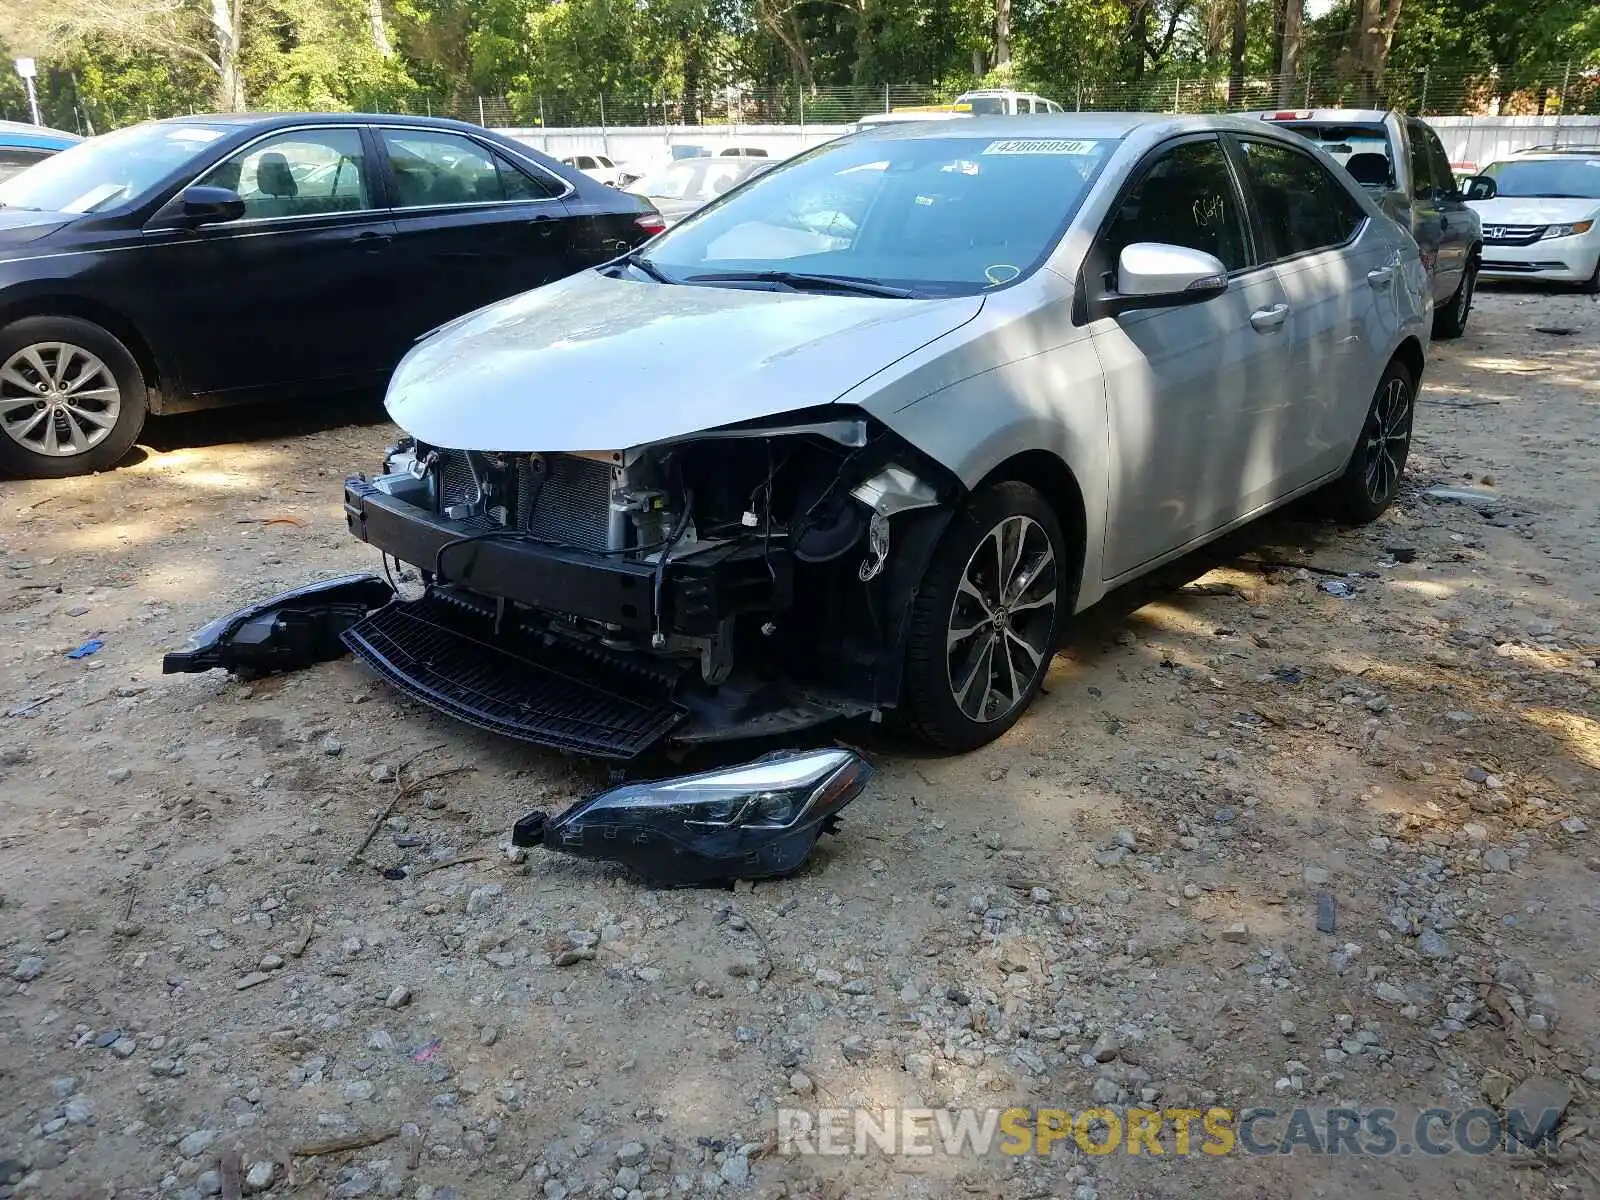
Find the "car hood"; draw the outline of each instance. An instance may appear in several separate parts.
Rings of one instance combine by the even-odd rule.
[[[1469,206],[1478,213],[1484,225],[1508,224],[1515,225],[1535,225],[1576,222],[1589,218],[1600,209],[1600,199],[1507,197],[1497,197],[1493,199],[1469,202]]]
[[[467,314],[425,337],[403,359],[390,382],[385,405],[397,424],[424,443],[450,448],[510,452],[586,451],[625,448],[833,401],[879,370],[974,318],[983,306],[982,296],[913,300],[796,293],[717,286],[679,286],[617,278],[590,271]]]
[[[0,254],[7,249],[29,244],[50,233],[76,218],[77,214],[38,211],[0,207]]]

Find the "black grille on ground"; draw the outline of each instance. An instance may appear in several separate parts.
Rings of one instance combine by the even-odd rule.
[[[525,742],[607,758],[631,759],[664,738],[687,714],[672,697],[676,675],[575,644],[540,645],[529,638],[515,645],[483,636],[473,620],[434,596],[415,601],[393,603],[368,615],[341,635],[343,643],[403,692],[464,722]]]

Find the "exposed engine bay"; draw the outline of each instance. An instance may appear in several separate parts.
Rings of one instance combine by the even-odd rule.
[[[744,427],[729,427],[626,450],[539,454],[465,450],[404,440],[388,453],[382,475],[345,481],[350,531],[421,574],[424,594],[377,611],[344,633],[344,642],[403,690],[463,719],[525,740],[610,757],[631,757],[664,738],[692,742],[774,734],[895,705],[905,610],[960,489],[953,477],[866,416],[835,408]]]

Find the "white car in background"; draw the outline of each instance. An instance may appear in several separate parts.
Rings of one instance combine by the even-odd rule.
[[[1600,146],[1535,148],[1493,163],[1467,182],[1466,201],[1481,217],[1483,233],[1482,279],[1534,279],[1576,284],[1590,294],[1600,293]]]
[[[577,154],[561,158],[563,163],[576,169],[590,178],[600,183],[615,187],[621,186],[621,177],[626,170],[607,156],[598,154]]]

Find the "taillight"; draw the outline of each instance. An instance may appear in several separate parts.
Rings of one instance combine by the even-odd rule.
[[[662,232],[666,229],[666,223],[659,212],[650,212],[639,216],[635,220],[635,224],[649,235],[653,236]]]
[[[1271,113],[1263,114],[1262,119],[1266,120],[1281,121],[1306,120],[1311,118],[1314,114],[1309,109],[1300,111],[1279,111]]]

